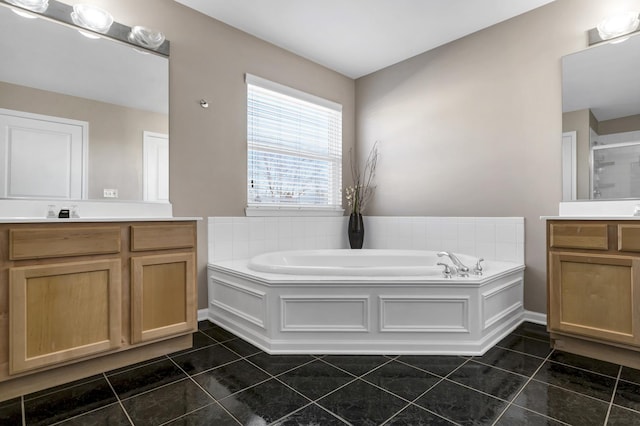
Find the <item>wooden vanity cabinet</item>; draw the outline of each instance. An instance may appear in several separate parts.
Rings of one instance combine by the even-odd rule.
[[[135,254],[131,257],[132,298],[131,302],[132,334],[132,343],[139,343],[193,330],[197,327],[196,318],[192,313],[197,311],[195,281],[195,257],[193,252],[184,252],[156,254],[157,251],[168,251],[195,247],[195,228],[158,225],[132,226],[131,249]],[[143,251],[152,251],[153,254],[142,254]]]
[[[196,223],[192,221],[140,222],[86,223],[77,222],[0,224],[0,402],[5,395],[25,393],[190,347],[192,342],[191,333],[197,330],[196,274]]]
[[[548,328],[555,348],[639,368],[640,364],[640,226],[626,221],[587,221],[549,220],[547,226],[548,257]]]

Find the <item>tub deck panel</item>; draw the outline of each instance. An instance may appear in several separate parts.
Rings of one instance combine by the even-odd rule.
[[[447,280],[433,277],[389,278],[376,281],[366,277],[302,277],[253,272],[248,268],[244,266],[210,265],[208,271],[209,284],[210,318],[218,324],[271,354],[436,354],[481,355],[523,321],[523,265],[516,265],[478,280]]]

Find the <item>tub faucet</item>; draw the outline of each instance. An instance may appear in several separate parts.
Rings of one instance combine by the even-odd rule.
[[[450,252],[443,251],[437,253],[438,258],[439,257],[448,256],[457,269],[458,275],[464,277],[464,276],[468,276],[469,270],[469,268],[462,263],[454,254]]]

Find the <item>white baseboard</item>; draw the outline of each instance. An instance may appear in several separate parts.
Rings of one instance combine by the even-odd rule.
[[[209,310],[206,308],[202,309],[199,309],[197,312],[197,319],[198,321],[209,320]]]
[[[528,311],[526,310],[524,311],[523,320],[526,321],[531,322],[543,325],[547,325],[547,315],[545,314],[532,311]]]

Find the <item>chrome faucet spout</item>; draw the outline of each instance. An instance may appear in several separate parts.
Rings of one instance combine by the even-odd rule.
[[[445,256],[449,257],[453,264],[457,267],[460,274],[468,274],[469,270],[469,268],[462,263],[453,253],[445,251],[444,251],[436,253],[439,258]]]

